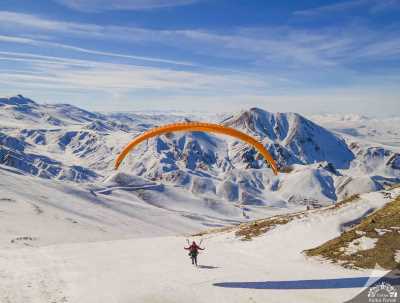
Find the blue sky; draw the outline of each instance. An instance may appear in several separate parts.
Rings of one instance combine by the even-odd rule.
[[[199,110],[232,111],[251,106],[257,106],[273,111],[295,111],[305,113],[336,112],[350,112],[371,115],[400,115],[400,0],[360,0],[330,1],[304,0],[300,1],[232,0],[1,0],[0,5],[0,95],[22,94],[43,102],[65,102],[96,110]]]

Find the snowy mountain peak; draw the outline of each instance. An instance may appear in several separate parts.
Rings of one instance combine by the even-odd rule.
[[[9,105],[19,106],[23,105],[38,106],[38,104],[32,100],[21,95],[17,95],[17,96],[8,97],[4,98],[0,98],[0,106]]]
[[[236,115],[230,117],[224,120],[222,124],[240,129],[255,136],[262,138],[266,137],[273,141],[283,141],[287,138],[292,137],[293,132],[306,127],[310,128],[316,126],[315,124],[299,114],[295,113],[272,113],[259,108],[254,107],[243,111]]]
[[[284,166],[294,164],[310,164],[322,161],[328,161],[338,168],[343,168],[348,167],[349,163],[354,157],[351,151],[341,138],[297,113],[273,113],[257,108],[252,108],[230,117],[222,122],[223,124],[229,126],[239,129],[256,137],[264,143],[277,160],[280,165]],[[243,159],[249,158],[245,155],[239,158]],[[244,153],[248,153],[247,149]]]
[[[273,132],[271,126],[274,122],[274,115],[267,111],[263,110],[259,108],[249,108],[251,109],[242,111],[238,114],[230,117],[222,121],[223,124],[234,128],[238,128],[243,130],[254,135],[258,135],[262,137],[268,136],[272,136]]]

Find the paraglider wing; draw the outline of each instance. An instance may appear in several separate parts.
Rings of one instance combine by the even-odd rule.
[[[138,136],[129,143],[118,156],[115,163],[115,169],[118,169],[123,160],[130,151],[143,141],[156,136],[166,133],[182,131],[189,132],[195,131],[210,132],[228,135],[239,139],[246,142],[256,148],[260,152],[271,167],[274,173],[277,174],[278,170],[276,163],[270,154],[261,143],[252,137],[242,132],[232,128],[217,124],[198,122],[186,122],[182,123],[178,123],[170,124],[154,128]]]

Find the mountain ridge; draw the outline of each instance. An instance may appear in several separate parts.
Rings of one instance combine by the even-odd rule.
[[[149,180],[184,189],[191,196],[249,205],[285,205],[289,203],[306,203],[311,200],[324,204],[336,201],[359,190],[363,192],[377,190],[400,180],[400,156],[395,148],[378,150],[371,146],[341,136],[296,113],[271,113],[262,109],[253,107],[225,118],[219,123],[241,130],[259,139],[275,158],[282,171],[278,177],[274,176],[262,157],[250,146],[233,138],[200,132],[167,134],[151,139],[137,147],[121,166],[121,172],[142,177]],[[12,166],[27,174],[53,179],[75,182],[102,182],[103,178],[113,173],[113,162],[118,153],[133,137],[150,128],[161,124],[181,121],[187,119],[183,116],[165,116],[161,114],[103,113],[90,112],[68,104],[56,105],[44,105],[19,95],[11,98],[0,98],[0,117],[4,118],[0,124],[0,164]],[[20,119],[7,118],[11,115]],[[189,117],[194,120],[200,117]]]

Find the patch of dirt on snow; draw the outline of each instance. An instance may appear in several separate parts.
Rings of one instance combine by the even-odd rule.
[[[241,240],[250,240],[254,237],[260,236],[265,233],[279,225],[284,225],[291,221],[295,218],[298,218],[302,215],[298,214],[286,215],[282,215],[276,216],[271,218],[258,220],[253,222],[239,225],[238,229],[235,234],[237,236],[241,238]]]
[[[400,224],[400,196],[393,200],[380,209],[362,219],[360,223],[350,230],[344,232],[338,237],[329,241],[318,247],[304,251],[307,256],[319,256],[348,268],[375,268],[377,265],[385,269],[391,269],[400,268],[400,264],[396,259],[396,255],[400,248],[400,234],[399,230]],[[364,248],[368,249],[348,249],[355,248],[355,243],[362,243],[361,238],[369,238],[371,243]],[[385,232],[379,232],[385,229]],[[374,245],[370,244],[374,241]]]
[[[397,188],[400,188],[400,183],[393,185],[389,188],[387,189],[389,190]]]

